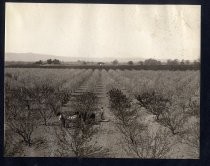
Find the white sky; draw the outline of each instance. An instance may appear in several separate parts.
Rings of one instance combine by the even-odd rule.
[[[6,52],[24,53],[29,52],[35,53],[50,54],[58,56],[81,57],[121,59],[119,58],[143,58],[170,59],[187,59],[191,60],[198,59],[200,55],[200,6],[178,5],[121,5],[99,4],[60,4],[6,3],[6,34],[5,48]]]

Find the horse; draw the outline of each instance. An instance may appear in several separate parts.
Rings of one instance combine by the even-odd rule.
[[[77,115],[77,117],[85,123],[88,123],[89,124],[93,122],[96,122],[96,114],[92,112],[90,113],[85,112],[81,112],[77,111],[75,115]]]
[[[71,116],[64,116],[62,112],[61,114],[60,111],[57,115],[60,122],[61,120],[61,123],[62,127],[66,128],[70,126],[70,124],[71,124],[78,121],[78,120],[82,120],[85,124],[88,124],[95,123],[96,119],[96,117],[95,113],[80,112],[78,111],[76,112],[75,113],[75,114]]]

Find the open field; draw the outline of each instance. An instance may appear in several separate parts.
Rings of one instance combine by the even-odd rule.
[[[93,69],[54,69],[32,68],[5,68],[5,156],[74,157],[136,158],[199,158],[200,130],[200,70],[173,71],[165,70],[133,70]],[[65,119],[65,126],[59,118],[61,114]],[[76,120],[70,120],[67,118],[76,116]],[[101,118],[102,112],[105,119]],[[86,120],[82,115],[87,115]],[[88,118],[92,118],[90,123]]]

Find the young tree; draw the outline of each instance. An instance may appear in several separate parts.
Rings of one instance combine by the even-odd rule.
[[[108,94],[111,108],[113,108],[113,109],[118,111],[119,110],[123,108],[124,107],[125,109],[130,107],[131,105],[131,101],[126,97],[121,90],[114,88],[110,90],[107,94]]]
[[[66,89],[64,90],[63,90],[59,92],[57,92],[59,93],[55,95],[57,95],[59,100],[60,100],[61,105],[63,106],[68,103],[71,97],[71,92]]]
[[[70,99],[70,92],[67,90],[59,88],[60,84],[58,85],[50,85],[46,82],[42,83],[44,84],[38,85],[35,89],[34,94],[36,94],[36,101],[39,107],[39,111],[40,115],[42,118],[45,125],[47,125],[47,121],[54,115],[57,115],[58,112],[60,112],[61,107],[67,103]],[[62,82],[61,83],[62,85]]]
[[[56,97],[50,96],[52,97],[47,98],[46,102],[46,106],[50,111],[51,109],[51,114],[54,113],[52,114],[57,115],[58,111],[59,113],[62,106],[61,102],[59,100],[58,101]]]
[[[19,104],[21,104],[21,105],[26,107],[26,109],[30,110],[30,104],[33,99],[34,94],[33,92],[33,88],[28,87],[24,86],[26,87],[20,87],[14,90],[13,93],[14,96]]]
[[[171,136],[170,131],[166,128],[164,128],[160,127],[155,133],[146,135],[146,149],[150,152],[145,153],[150,155],[147,155],[147,158],[152,158],[156,159],[161,158],[166,158],[168,153],[170,152],[172,147],[175,143],[172,143],[171,140]]]
[[[14,137],[13,133],[10,133],[12,132],[7,130],[5,131],[4,142],[4,156],[7,157],[13,157],[19,155],[17,156],[21,156],[22,152],[23,149],[21,144],[15,141],[15,137]]]
[[[171,148],[173,145],[170,140],[172,139],[168,130],[164,128],[160,128],[154,133],[152,133],[147,129],[143,131],[138,131],[134,134],[132,136],[127,142],[128,142],[129,152],[132,152],[134,155],[134,157],[151,159],[166,158],[167,155],[171,149]]]
[[[47,123],[48,119],[52,117],[52,112],[48,107],[48,102],[50,97],[52,99],[54,96],[55,89],[52,87],[44,83],[39,83],[41,84],[35,84],[35,87],[33,89],[33,98],[36,105],[36,108],[38,112],[40,117],[45,125],[47,125]]]
[[[62,90],[62,86],[65,82],[65,80],[63,81],[59,81],[58,83],[54,84],[49,84],[48,80],[44,80],[41,82],[37,82],[34,84],[33,93],[33,97],[37,105],[39,114],[42,119],[44,123],[44,125],[47,125],[48,120],[54,115],[58,115],[57,114],[60,110],[62,105],[66,104],[70,98],[70,92],[66,90]]]
[[[12,119],[16,119],[17,116],[18,118],[18,114],[22,112],[21,111],[25,109],[29,111],[31,108],[31,103],[33,99],[33,93],[32,88],[22,87],[18,87],[15,89],[10,90],[12,91],[6,92],[5,99],[5,110],[6,118]]]
[[[6,120],[10,121],[8,120],[12,119],[16,119],[16,118],[18,114],[25,106],[22,106],[22,104],[18,102],[18,101],[15,97],[13,93],[9,92],[6,91],[5,96],[5,116]]]
[[[98,131],[98,129],[93,127],[91,124],[87,124],[83,123],[78,119],[76,124],[73,129],[69,128],[63,128],[55,130],[57,140],[58,148],[58,156],[67,157],[71,156],[72,157],[104,157],[108,155],[109,150],[104,148],[101,146],[97,145],[97,142],[94,142],[93,139],[94,135],[96,135]]]
[[[136,98],[138,101],[140,105],[141,106],[147,109],[148,109],[150,104],[151,104],[155,97],[153,96],[155,96],[155,92],[153,91],[149,92],[145,92],[141,94],[137,94],[136,97]]]
[[[188,104],[188,108],[186,113],[192,116],[195,116],[200,117],[200,103],[199,99],[201,98],[196,98],[196,100],[191,98],[190,99]]]
[[[190,152],[192,156],[197,158],[199,157],[200,141],[200,123],[198,122],[191,124],[188,128],[185,134],[181,135],[182,141],[182,143],[184,143],[188,145],[192,148],[192,151]]]
[[[89,118],[92,113],[97,113],[98,109],[97,102],[98,104],[98,99],[96,95],[94,93],[90,92],[86,92],[82,94],[77,96],[75,100],[75,101],[72,106],[75,112],[78,112],[80,116],[81,116],[83,121],[86,123],[91,123],[89,122],[93,120]]]
[[[156,115],[157,120],[159,120],[159,116],[165,111],[168,109],[167,106],[167,105],[170,101],[154,91],[150,92],[147,92],[137,95],[136,98],[139,102],[139,104],[143,107],[144,107],[150,112],[155,115]]]
[[[122,144],[127,146],[124,146],[124,150],[129,154],[133,154],[135,156],[133,157],[144,158],[164,158],[169,151],[171,146],[172,146],[170,142],[168,130],[164,129],[164,130],[159,129],[155,135],[151,135],[148,130],[146,125],[142,124],[138,119],[137,111],[138,107],[133,106],[129,100],[120,90],[116,89],[112,89],[108,94],[109,94],[111,110],[113,111],[116,118],[116,122],[115,123],[118,129],[122,135],[124,142],[122,142]]]
[[[22,141],[26,143],[26,145],[31,146],[33,142],[31,141],[33,140],[32,135],[35,130],[37,126],[37,123],[33,117],[30,111],[26,110],[22,110],[22,111],[18,116],[16,119],[11,120],[8,124],[9,128],[22,139]]]
[[[86,92],[76,98],[74,106],[73,105],[74,112],[79,112],[79,116],[74,123],[73,127],[71,128],[63,128],[55,130],[57,141],[58,139],[58,145],[59,149],[58,150],[59,156],[63,156],[88,157],[104,157],[108,154],[109,150],[104,148],[101,146],[97,145],[97,142],[94,142],[93,138],[98,132],[98,127],[94,126],[94,123],[89,123],[89,114],[96,111],[97,109],[97,98],[93,93],[87,92]]]
[[[183,128],[184,125],[186,121],[187,117],[179,108],[176,107],[178,106],[171,106],[171,108],[167,111],[163,112],[161,117],[158,122],[164,126],[170,129],[173,135],[179,134],[183,134],[185,132]]]

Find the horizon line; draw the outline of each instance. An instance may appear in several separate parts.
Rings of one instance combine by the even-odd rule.
[[[70,58],[75,59],[74,61],[70,61],[60,60],[60,61],[67,62],[74,62],[81,61],[92,62],[96,62],[101,61],[96,59],[110,59],[110,61],[106,60],[100,60],[102,61],[111,62],[115,60],[119,60],[117,61],[120,62],[120,60],[119,58],[112,58],[112,60],[111,61],[111,57],[102,57],[104,58],[96,57],[87,57],[91,59],[89,60],[91,61],[85,60],[83,60],[88,58],[86,57],[78,57],[78,60],[77,57],[61,56],[53,54],[42,53],[28,52],[5,52],[4,54],[5,62],[34,62],[34,61],[16,60],[6,60],[6,54],[31,54],[40,55],[53,56],[55,59],[55,56],[59,60],[59,56],[61,58]],[[150,59],[152,59],[160,61],[174,60],[183,61],[181,60],[187,61],[187,60],[192,62],[195,61],[200,61],[200,57],[193,59],[187,59],[181,58],[183,59],[177,58],[170,58],[164,59],[153,57],[146,58],[140,57],[132,57],[134,58],[124,57],[126,58],[121,58],[122,60],[121,62],[134,61],[138,62],[140,61],[144,61]],[[52,58],[48,58],[45,60],[49,59],[54,59]],[[39,60],[46,61],[41,59]],[[36,59],[35,61],[37,61]],[[140,60],[137,60],[138,59]]]

